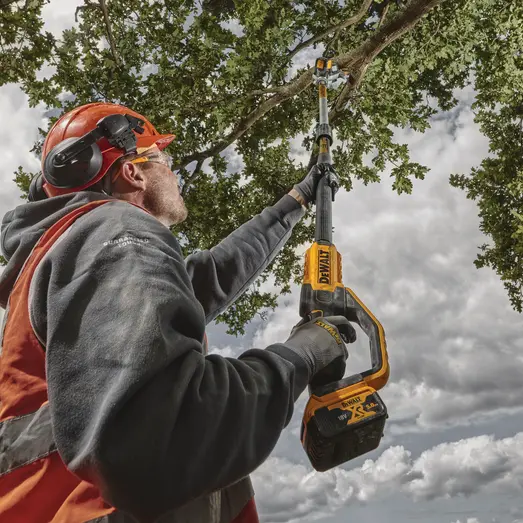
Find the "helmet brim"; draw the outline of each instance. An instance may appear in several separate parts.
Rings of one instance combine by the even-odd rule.
[[[176,136],[172,134],[168,134],[164,135],[140,136],[137,137],[137,148],[147,148],[155,144],[161,151],[165,148],[174,140]]]

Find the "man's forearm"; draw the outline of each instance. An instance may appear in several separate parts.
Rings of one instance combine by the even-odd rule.
[[[272,206],[265,208],[262,212],[243,224],[210,250],[199,251],[188,256],[185,261],[187,271],[191,279],[195,295],[204,309],[207,323],[213,320],[236,300],[274,259],[288,241],[293,227],[303,218],[305,211],[304,205],[296,206],[297,200],[290,195],[286,194]]]

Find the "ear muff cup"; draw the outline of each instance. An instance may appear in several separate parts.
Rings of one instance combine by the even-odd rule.
[[[94,144],[87,148],[76,156],[69,162],[62,165],[58,157],[61,153],[73,143],[81,139],[72,137],[64,140],[54,147],[45,158],[43,172],[45,178],[47,182],[57,188],[64,189],[70,189],[80,187],[88,183],[95,178],[100,171],[103,161],[103,155],[98,145]]]

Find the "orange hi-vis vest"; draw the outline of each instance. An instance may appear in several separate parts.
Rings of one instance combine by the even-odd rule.
[[[99,200],[87,204],[66,215],[46,231],[36,245],[21,271],[11,293],[5,314],[2,343],[0,350],[0,522],[11,523],[123,523],[131,520],[104,501],[97,487],[79,478],[69,471],[61,459],[54,442],[45,371],[45,351],[32,328],[29,315],[29,290],[32,277],[41,260],[58,239],[80,216],[111,200]],[[254,499],[251,499],[232,523],[258,523],[258,519]]]

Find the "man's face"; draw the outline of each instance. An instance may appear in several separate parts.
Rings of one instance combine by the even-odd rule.
[[[148,162],[139,164],[143,167],[146,178],[146,186],[144,194],[144,207],[150,211],[152,215],[161,221],[168,227],[182,222],[187,218],[188,212],[180,192],[178,177],[171,169],[171,159],[167,154],[157,148],[153,148],[144,155],[148,158]]]

